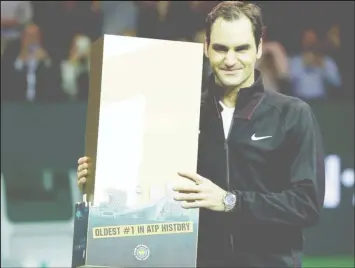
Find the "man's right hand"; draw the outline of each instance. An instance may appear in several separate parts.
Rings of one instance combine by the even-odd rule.
[[[77,183],[80,191],[83,192],[84,185],[89,182],[90,182],[91,178],[91,161],[89,157],[88,157],[85,156],[78,159],[77,178]]]
[[[316,57],[314,52],[308,51],[303,54],[303,60],[304,64],[308,67],[311,67],[315,66]]]

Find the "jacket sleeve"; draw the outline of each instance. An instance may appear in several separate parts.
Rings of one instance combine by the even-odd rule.
[[[277,224],[302,227],[303,228],[315,225],[318,221],[324,200],[325,188],[324,156],[321,136],[318,124],[314,115],[309,105],[301,101],[297,101],[296,105],[291,105],[289,110],[285,119],[286,142],[290,144],[288,152],[291,161],[290,172],[290,178],[284,178],[290,182],[290,187],[282,192],[266,194],[248,191],[233,191],[237,197],[237,201],[236,206],[232,213],[237,216],[239,222],[251,224]]]

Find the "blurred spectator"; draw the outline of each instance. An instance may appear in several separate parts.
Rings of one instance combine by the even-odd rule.
[[[213,8],[214,6],[218,4],[218,1],[188,1],[189,5],[189,19],[186,25],[186,27],[191,29],[193,36],[190,38],[195,41],[199,40],[202,41],[205,37],[205,20],[208,14]],[[180,14],[180,18],[181,20],[181,16]]]
[[[50,57],[46,50],[42,44],[42,38],[40,28],[35,24],[28,24],[23,32],[20,49],[15,59],[12,57],[4,57],[4,62],[2,59],[2,70],[2,74],[5,74],[2,86],[2,98],[9,100],[25,100],[29,101],[42,100],[54,100],[60,96],[55,93],[59,93],[57,86],[59,82],[56,78],[56,70],[53,65]]]
[[[348,34],[349,38],[345,40],[347,41],[342,43],[342,36],[344,35],[345,29],[341,27],[338,23],[334,23],[326,32],[324,43],[325,48],[327,53],[336,63],[339,68],[341,74],[342,80],[342,98],[352,97],[354,93],[354,85],[353,81],[354,77],[354,57],[353,32],[351,38]]]
[[[326,41],[327,41],[331,49],[339,49],[341,45],[340,34],[340,26],[337,24],[335,24],[329,29],[327,33],[327,37]]]
[[[6,44],[11,41],[18,40],[25,25],[32,21],[33,13],[32,7],[30,1],[1,1],[1,43],[2,49],[5,49]]]
[[[40,16],[36,16],[36,20],[44,33],[46,37],[45,44],[56,62],[60,63],[62,59],[67,57],[67,53],[70,49],[73,38],[78,34],[82,34],[88,36],[91,40],[95,40],[101,37],[102,33],[102,26],[103,20],[102,11],[99,4],[99,1],[52,1],[48,2],[36,1],[36,15],[40,14]]]
[[[62,61],[61,68],[62,88],[67,97],[71,100],[82,99],[86,99],[88,93],[89,79],[90,50],[91,42],[90,38],[84,35],[78,35],[73,39],[72,46],[68,59]]]
[[[170,3],[170,1],[137,1],[138,8],[137,27],[137,36],[145,38],[164,39],[163,29],[164,25],[167,15]]]
[[[1,47],[2,75],[2,93],[5,98],[35,100],[47,98],[56,93],[55,86],[69,100],[86,99],[88,88],[88,66],[75,59],[75,43],[81,44],[90,43],[101,36],[103,32],[107,34],[115,34],[172,40],[188,41],[204,43],[205,39],[204,22],[206,15],[220,1],[55,1],[2,1],[2,34]],[[261,71],[266,88],[288,94],[292,94],[304,99],[332,97],[345,93],[346,89],[336,89],[341,85],[349,91],[353,90],[353,63],[349,61],[351,53],[345,52],[344,47],[353,50],[352,42],[341,40],[341,34],[347,36],[346,27],[352,28],[346,21],[350,16],[329,18],[337,4],[333,4],[314,21],[311,15],[299,25],[289,24],[287,28],[293,31],[282,32],[286,28],[276,23],[271,28],[274,40],[283,40],[282,45],[277,42],[264,41],[262,58],[259,60],[257,68]],[[39,62],[37,69],[27,61],[19,57],[19,51],[24,51],[19,38],[24,27],[31,22],[36,24],[45,38],[40,38],[44,57],[31,56]],[[305,12],[311,14],[318,10],[319,4],[308,5],[307,9],[297,4],[271,2],[261,6],[269,11],[265,19],[269,18],[268,25],[292,15],[296,18]],[[313,30],[305,31],[302,40],[302,52],[288,59],[283,45],[287,47],[287,52],[299,51],[292,38],[298,38],[294,32],[300,32],[303,27],[313,27],[325,37],[319,39]],[[30,74],[36,69],[36,91],[33,90],[31,75],[24,79],[24,67]],[[204,58],[203,76],[204,80],[211,74],[208,60]],[[58,83],[50,83],[40,79],[45,70],[51,73],[50,77],[54,82],[61,78]],[[349,6],[343,6],[342,13],[349,12]],[[15,83],[27,90],[15,89]],[[286,12],[273,12],[280,9]],[[50,86],[41,86],[47,83]],[[50,67],[45,63],[50,62]],[[41,90],[51,87],[45,91]]]
[[[162,29],[162,39],[185,41],[191,41],[192,34],[194,33],[195,27],[193,19],[192,21],[192,16],[190,4],[191,1],[170,1],[170,5],[167,5],[165,10],[161,8],[165,20]]]
[[[212,70],[211,70],[208,58],[204,55],[203,56],[203,79],[202,79],[204,83],[209,81],[208,80],[208,79],[212,72]],[[192,41],[195,42],[199,43],[203,43],[205,42],[206,34],[204,28],[202,29],[197,31],[194,36]],[[203,88],[205,88],[204,86]]]
[[[137,32],[137,27],[138,7],[134,1],[101,1],[101,7],[104,14],[103,31],[106,34],[118,35],[131,36],[136,36]]]
[[[190,3],[192,1],[185,1],[181,2],[175,1],[139,1],[137,2],[139,10],[137,21],[137,36],[141,37],[159,39],[170,40],[191,41],[193,34],[196,30],[195,24],[192,19],[193,18]]]
[[[316,34],[312,31],[309,30],[304,33],[302,41],[303,51],[299,54],[291,58],[289,64],[290,76],[292,83],[292,89],[293,95],[307,100],[325,98],[334,95],[334,89],[341,87],[341,79],[338,68],[335,62],[331,57],[327,55],[324,46],[320,43]]]
[[[164,38],[171,40],[190,41],[194,41],[198,38],[202,38],[204,34],[205,22],[205,18],[212,8],[216,3],[216,1],[185,1],[181,2],[177,1],[170,1],[167,12],[165,21],[164,32]]]
[[[94,41],[101,37],[102,33],[103,17],[102,10],[100,6],[100,1],[74,1],[77,3],[76,8],[76,16],[72,22],[73,24],[70,26],[75,28],[75,34],[82,34],[87,36],[93,41]]]
[[[341,56],[341,50],[340,27],[338,24],[334,24],[326,31],[325,35],[322,35],[323,39],[319,40],[327,54],[328,55],[336,62],[337,66],[339,66],[339,70],[341,68],[340,64],[342,63]]]
[[[189,21],[191,24],[190,26],[188,22],[185,27],[190,28],[190,32],[188,33],[188,37],[191,41],[200,43],[204,43],[206,38],[205,25],[205,19],[207,15],[218,2],[216,1],[189,1],[189,11],[190,17]],[[211,69],[209,64],[209,60],[204,55],[203,66],[203,80],[205,84],[208,80],[208,79],[211,74]]]
[[[260,70],[264,84],[267,90],[277,91],[278,92],[289,95],[291,92],[291,86],[288,75],[288,60],[285,49],[279,42],[275,41],[265,41],[262,46],[263,52],[262,57],[257,62],[257,68]]]
[[[167,39],[185,41],[193,41],[195,36],[197,32],[201,31],[204,27],[204,23],[207,13],[204,8],[206,5],[206,1],[184,1],[186,2],[171,1],[167,14],[165,24],[165,38]]]
[[[205,29],[200,29],[196,31],[192,39],[192,41],[199,43],[204,43],[206,38],[206,34]]]

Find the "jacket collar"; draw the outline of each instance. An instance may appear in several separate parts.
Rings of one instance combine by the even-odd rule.
[[[237,97],[234,116],[236,117],[250,120],[253,114],[257,107],[261,102],[264,97],[264,88],[261,75],[259,71],[255,70],[255,82],[250,87],[242,88],[239,91]],[[209,78],[207,82],[207,88],[205,92],[205,96],[212,101],[217,110],[219,117],[221,116],[221,112],[223,111],[223,107],[220,105],[219,101],[221,97],[222,90],[215,83],[214,75],[212,74]]]

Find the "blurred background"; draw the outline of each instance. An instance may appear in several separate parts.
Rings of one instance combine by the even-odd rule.
[[[73,228],[73,204],[81,198],[76,188],[76,161],[84,152],[84,144],[90,47],[91,43],[104,34],[115,34],[151,38],[197,42],[204,42],[204,20],[206,15],[218,1],[114,1],[1,1],[1,267],[69,267],[71,263]],[[354,267],[354,25],[354,1],[305,1],[254,1],[262,8],[267,28],[263,56],[258,65],[267,88],[303,99],[311,105],[318,119],[323,133],[326,151],[325,157],[327,185],[325,206],[321,221],[317,226],[306,231],[306,267]],[[210,71],[206,60],[204,67],[204,77],[208,76]]]

